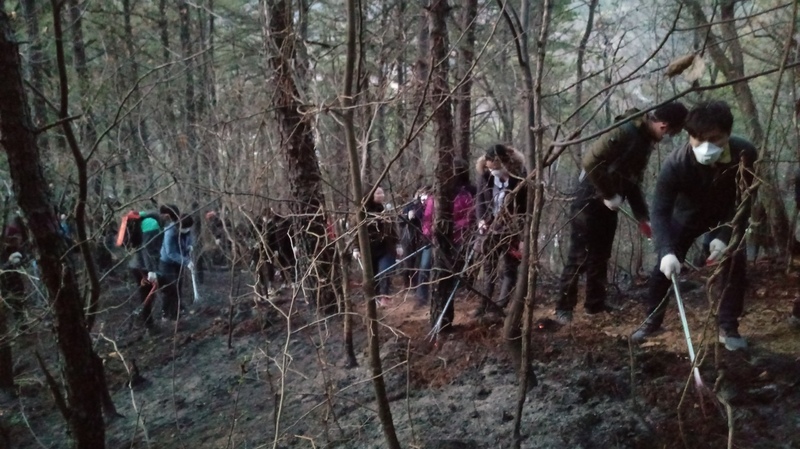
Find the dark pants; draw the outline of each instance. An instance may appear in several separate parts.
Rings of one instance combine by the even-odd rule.
[[[401,275],[405,287],[409,288],[413,288],[420,285],[420,275],[418,268],[422,261],[422,251],[414,257],[410,257],[401,263],[402,268]],[[400,241],[405,255],[410,255],[421,248],[424,240],[419,231],[415,226],[408,224],[403,231]]]
[[[726,258],[723,264],[721,280],[723,292],[719,307],[718,323],[721,328],[727,331],[738,331],[738,318],[743,313],[744,295],[746,284],[746,252],[743,248]],[[665,299],[673,283],[660,270],[660,259],[651,273],[648,284],[648,294],[646,304],[648,319],[650,323],[659,327],[663,321],[667,303]],[[680,229],[679,224],[673,223],[672,226],[677,229],[678,240],[675,255],[682,262],[695,239],[702,234],[703,230]]]
[[[418,280],[418,284],[416,288],[416,295],[418,302],[423,303],[429,302],[432,263],[433,263],[433,247],[429,247],[421,251],[421,255],[419,265]]]
[[[371,264],[372,262],[373,274],[376,275],[384,271],[397,262],[392,252],[376,252],[373,253]],[[391,292],[391,281],[392,269],[375,279],[376,291],[375,290],[376,295],[389,295]]]
[[[17,321],[21,323],[24,318],[25,286],[23,275],[20,273],[12,271],[4,271],[0,276],[0,291],[6,304],[0,304],[0,307],[9,307],[12,311],[13,315]]]
[[[159,284],[162,297],[162,312],[164,317],[171,320],[177,320],[179,311],[181,307],[180,286],[181,288],[181,265],[169,262],[161,261],[159,265],[160,276],[159,277]]]
[[[483,264],[484,276],[483,282],[484,286],[483,291],[486,297],[492,298],[497,281],[500,280],[500,290],[497,305],[504,308],[509,300],[517,279],[519,263],[521,261],[508,252],[512,245],[517,245],[519,240],[508,234],[489,234],[483,242],[482,251],[484,258]],[[486,308],[490,305],[484,297],[482,306]],[[502,259],[502,272],[500,269]]]
[[[152,305],[154,301],[154,297],[148,301],[147,299],[152,290],[152,286],[148,283],[142,284],[142,281],[147,279],[147,272],[144,270],[135,268],[130,271],[136,285],[138,298],[142,305],[142,309],[140,317],[144,324],[147,326],[153,325],[152,309]]]
[[[571,205],[571,229],[569,250],[566,263],[560,278],[560,290],[556,310],[573,310],[577,303],[578,282],[581,274],[586,273],[586,293],[584,306],[587,311],[599,311],[605,305],[608,262],[611,256],[618,218],[617,213],[607,208],[600,198],[579,198]]]

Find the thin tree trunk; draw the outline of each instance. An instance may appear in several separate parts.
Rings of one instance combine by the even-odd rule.
[[[134,44],[135,40],[131,20],[132,13],[131,0],[122,0],[124,28],[124,42],[127,58],[126,83],[124,84],[128,89],[132,89],[131,102],[137,109],[141,109],[142,94],[137,85],[139,76],[138,71],[138,65],[136,61],[136,52]],[[131,114],[126,120],[132,144],[129,153],[129,159],[134,167],[128,167],[126,163],[120,168],[126,172],[141,173],[146,165],[144,159],[147,153],[148,144],[150,139],[148,126],[143,114]],[[138,180],[130,179],[123,175],[123,194],[126,199],[132,194],[131,186],[138,184]],[[146,151],[141,151],[142,147]]]
[[[21,0],[20,3],[25,21],[28,41],[28,58],[30,74],[30,82],[33,87],[39,93],[33,95],[33,122],[36,127],[41,127],[48,124],[47,104],[45,100],[42,96],[45,92],[44,88],[45,62],[42,50],[37,7],[35,0]],[[46,151],[49,146],[49,140],[46,133],[41,133],[38,139],[41,148]]]
[[[48,291],[49,300],[55,316],[56,341],[63,356],[63,376],[66,382],[67,418],[75,448],[82,449],[101,449],[105,447],[105,436],[102,409],[102,388],[97,385],[102,376],[98,369],[87,327],[81,294],[73,267],[62,255],[69,249],[59,233],[58,220],[54,213],[47,182],[43,175],[42,164],[31,121],[23,85],[18,45],[14,39],[5,7],[4,0],[0,0],[0,76],[4,80],[0,85],[0,124],[17,202],[27,219],[32,236],[39,250],[41,278]]]
[[[472,104],[471,100],[472,78],[471,68],[474,61],[475,33],[475,22],[478,4],[477,0],[463,0],[460,22],[463,35],[460,47],[460,54],[458,60],[458,79],[462,82],[457,87],[455,92],[456,98],[456,154],[464,160],[470,160],[470,147]]]
[[[455,180],[453,162],[455,157],[454,134],[454,122],[448,84],[449,64],[449,44],[446,20],[450,10],[447,0],[432,0],[429,11],[429,21],[431,46],[430,50],[432,65],[432,80],[430,100],[434,123],[437,155],[436,176],[436,201],[434,229],[436,244],[434,251],[434,262],[432,277],[438,283],[431,304],[431,324],[435,325],[440,315],[444,316],[440,327],[444,328],[451,325],[454,317],[453,301],[445,308],[447,301],[456,285],[455,278],[452,274],[451,257],[455,252],[452,243],[452,205],[455,194]]]
[[[97,134],[92,105],[85,100],[90,88],[90,82],[91,78],[88,69],[88,62],[82,28],[82,10],[78,0],[68,0],[68,5],[72,34],[73,66],[76,72],[78,80],[78,93],[81,99],[80,103],[84,116],[80,142],[94,144],[97,138]],[[96,171],[92,183],[92,190],[98,203],[102,201],[103,196],[102,179],[102,172]]]
[[[191,17],[188,2],[184,0],[180,0],[177,5],[180,22],[179,34],[181,45],[181,51],[185,73],[183,121],[184,136],[179,139],[179,148],[189,160],[189,179],[196,186],[199,182],[199,154],[197,147],[196,127],[197,123],[197,101],[194,88],[195,80],[193,50],[191,39]]]
[[[368,230],[364,223],[366,219],[366,212],[363,203],[357,205],[358,239],[363,259],[363,291],[367,301],[368,353],[379,416],[387,445],[391,449],[401,449],[395,430],[390,405],[386,395],[386,389],[380,357],[380,327],[378,321],[375,301],[371,300],[375,292],[374,275],[370,261],[372,257],[370,249]],[[357,49],[357,26],[360,13],[356,6],[356,0],[347,0],[347,53],[343,94],[341,98],[342,112],[351,178],[351,189],[353,198],[360,199],[364,197],[359,168],[353,108],[355,103],[353,88],[356,67]]]

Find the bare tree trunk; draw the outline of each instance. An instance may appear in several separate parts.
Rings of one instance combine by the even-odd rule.
[[[390,405],[386,395],[386,389],[380,357],[380,328],[377,319],[376,303],[372,299],[375,292],[375,284],[372,263],[363,263],[363,291],[367,301],[367,316],[369,360],[378,409],[378,414],[387,445],[390,449],[401,449],[394,426]],[[343,119],[351,179],[351,191],[353,198],[360,199],[364,197],[359,168],[353,106],[355,105],[353,87],[356,67],[357,49],[357,27],[360,11],[356,6],[356,0],[347,0],[347,53],[343,94],[341,98]],[[366,219],[366,213],[363,203],[357,205],[358,239],[364,262],[372,259],[370,248],[368,231],[364,223]]]
[[[511,352],[518,364],[518,374],[519,388],[514,424],[513,447],[519,449],[521,442],[521,420],[528,389],[536,385],[537,380],[530,364],[533,308],[536,295],[540,264],[538,238],[540,229],[542,208],[544,200],[543,183],[543,131],[541,113],[541,89],[545,50],[545,42],[547,37],[551,6],[548,0],[536,12],[535,21],[540,27],[536,48],[537,54],[535,77],[532,73],[528,47],[528,37],[531,33],[531,23],[530,0],[523,0],[521,17],[519,21],[513,20],[516,16],[512,7],[505,3],[504,15],[517,43],[517,59],[524,79],[526,107],[526,156],[535,171],[532,183],[527,183],[527,211],[523,233],[523,249],[517,289],[513,299],[511,310],[504,323],[504,333]],[[518,28],[514,23],[519,23],[522,28]],[[534,129],[538,130],[534,136]]]
[[[177,4],[180,21],[180,28],[179,33],[181,45],[181,51],[185,73],[184,98],[184,118],[183,122],[184,136],[180,138],[178,147],[190,161],[189,166],[189,177],[191,182],[196,185],[199,181],[199,153],[197,149],[197,101],[194,88],[195,76],[193,49],[191,38],[191,16],[187,0],[179,0]]]
[[[101,449],[106,447],[102,409],[102,387],[97,386],[101,377],[87,327],[81,294],[73,267],[62,257],[69,249],[58,231],[58,221],[53,211],[48,184],[43,175],[41,161],[23,87],[18,46],[14,39],[5,9],[4,0],[0,0],[0,75],[4,81],[0,85],[0,126],[17,201],[27,219],[32,236],[39,250],[41,278],[48,291],[49,300],[55,315],[55,329],[59,348],[63,356],[63,376],[66,382],[66,414],[75,448],[83,449]]]
[[[588,5],[589,9],[585,30],[578,47],[576,67],[575,109],[580,108],[584,101],[583,94],[583,79],[585,75],[584,67],[586,48],[593,29],[595,11],[599,0],[590,0]],[[571,152],[576,163],[577,170],[567,170],[569,180],[567,185],[568,189],[577,181],[577,176],[572,175],[580,171],[580,162],[583,151],[584,144],[580,144],[577,148],[577,155],[575,151]],[[585,115],[582,110],[577,113],[575,122],[579,124],[583,123]]]
[[[127,81],[125,85],[128,89],[132,89],[131,100],[133,107],[140,109],[142,97],[138,84],[139,73],[136,58],[135,40],[131,20],[132,13],[131,0],[122,0],[124,28],[124,43],[127,56],[128,67],[126,72]],[[147,149],[150,139],[148,126],[143,114],[131,114],[126,120],[132,144],[129,150],[129,159],[134,167],[122,166],[123,170],[129,169],[134,173],[141,173],[146,165],[144,159],[147,153],[140,148]],[[129,179],[126,176],[123,180],[123,194],[126,200],[131,196],[131,186],[138,184],[137,180]]]
[[[97,138],[97,134],[92,105],[86,102],[85,98],[90,88],[90,75],[88,69],[88,62],[82,28],[82,10],[78,0],[68,0],[72,36],[73,66],[78,76],[78,93],[81,99],[80,104],[84,114],[83,127],[81,134],[81,141],[93,144]],[[99,202],[103,199],[102,182],[102,176],[100,172],[96,172],[92,184],[92,189],[97,201]]]
[[[447,0],[432,0],[429,11],[429,20],[431,45],[430,50],[432,65],[432,80],[430,100],[434,123],[437,155],[436,176],[437,191],[434,229],[436,242],[435,255],[432,278],[437,280],[437,287],[431,303],[431,324],[435,325],[440,315],[445,314],[441,326],[444,328],[451,325],[454,317],[454,309],[452,301],[445,310],[446,303],[456,284],[452,274],[451,255],[455,253],[452,243],[452,203],[455,196],[455,180],[453,162],[455,156],[453,116],[448,84],[449,64],[449,44],[446,20],[450,10]]]
[[[477,0],[463,0],[460,18],[461,29],[463,34],[458,61],[458,79],[462,82],[456,88],[456,103],[455,107],[456,113],[456,154],[464,160],[470,160],[471,117],[472,113],[471,90],[473,84],[471,71],[474,60],[475,34],[475,19],[477,15]]]
[[[28,41],[28,55],[30,74],[30,82],[33,87],[38,93],[33,95],[33,122],[36,127],[42,127],[48,123],[47,105],[45,99],[41,96],[45,94],[44,87],[44,60],[40,35],[37,7],[35,0],[22,0],[20,3],[25,21]],[[46,132],[39,135],[38,141],[42,149],[47,150],[49,146],[49,143]]]
[[[275,74],[274,83],[276,91],[272,99],[279,123],[281,136],[281,145],[286,159],[293,200],[291,207],[296,217],[294,221],[295,231],[300,238],[302,249],[306,259],[315,263],[304,281],[307,290],[315,294],[318,314],[327,313],[335,309],[336,301],[330,265],[334,260],[334,249],[326,245],[326,226],[324,214],[324,200],[322,192],[322,179],[311,127],[311,118],[301,112],[292,64],[296,56],[293,30],[292,11],[287,0],[266,0],[267,8],[264,29],[268,55]]]

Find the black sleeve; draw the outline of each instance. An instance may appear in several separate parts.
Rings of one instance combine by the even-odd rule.
[[[625,197],[631,208],[633,214],[637,221],[649,221],[650,219],[648,207],[642,191],[639,185],[630,181],[625,181],[626,186],[625,189]]]
[[[673,209],[677,198],[680,186],[680,181],[678,177],[679,168],[674,158],[668,158],[663,167],[657,181],[651,217],[651,224],[653,231],[654,239],[659,258],[665,255],[676,252],[677,236],[675,230],[671,227]]]

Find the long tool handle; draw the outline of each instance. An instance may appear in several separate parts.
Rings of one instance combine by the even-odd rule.
[[[429,248],[432,245],[428,244],[395,262],[394,264],[374,275],[375,279],[390,271],[405,261],[409,259],[422,251]]]
[[[193,290],[194,298],[194,302],[199,304],[201,301],[201,299],[198,291],[195,267],[191,267],[193,268],[190,271],[191,279]]]
[[[453,300],[462,278],[469,267],[472,258],[474,253],[474,248],[471,244],[467,256],[464,267],[456,281],[455,285],[440,315],[428,335],[432,339],[436,337],[441,330],[441,327],[445,313],[450,304]]]
[[[698,368],[695,364],[696,355],[694,350],[684,306],[679,288],[676,274],[673,273],[671,277],[681,320],[691,362],[694,367],[693,373],[698,386],[703,385]]]

